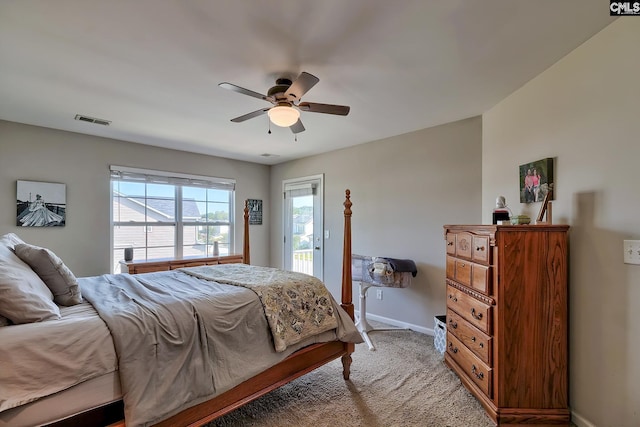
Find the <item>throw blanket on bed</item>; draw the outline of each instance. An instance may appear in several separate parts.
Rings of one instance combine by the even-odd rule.
[[[272,334],[276,351],[281,353],[290,345],[300,342],[306,338],[328,330],[336,328],[337,324],[329,292],[323,283],[315,277],[300,273],[265,267],[261,267],[242,264],[222,264],[218,265],[184,268],[179,270],[196,277],[221,283],[249,288],[257,294],[263,306]]]

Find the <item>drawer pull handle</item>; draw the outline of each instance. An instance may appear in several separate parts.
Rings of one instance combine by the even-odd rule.
[[[449,299],[451,299],[455,302],[457,302],[457,298],[450,294],[449,297]]]
[[[484,376],[483,373],[484,372],[477,372],[477,369],[475,365],[472,365],[472,372],[478,379],[482,380]]]
[[[460,267],[463,268],[467,265],[464,263],[460,263]]]
[[[447,241],[447,246],[452,246],[453,244],[453,242],[451,241]]]
[[[483,315],[482,313],[478,313],[476,314],[475,308],[472,308],[471,313],[472,317],[478,320],[482,320]]]
[[[453,352],[453,353],[457,353],[458,352],[458,348],[457,347],[453,347],[453,345],[450,341],[449,346],[449,350]]]
[[[457,322],[455,322],[451,320],[449,320],[449,322],[450,326],[454,329],[457,329],[458,325]]]
[[[480,342],[479,345],[480,348],[484,348],[484,343],[482,342]],[[476,342],[476,338],[475,336],[471,338],[472,343],[473,342]]]
[[[485,247],[483,246],[478,246],[477,248],[476,246],[476,251],[484,251],[485,249]]]

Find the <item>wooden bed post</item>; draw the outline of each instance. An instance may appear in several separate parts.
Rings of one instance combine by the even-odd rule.
[[[344,227],[343,250],[342,283],[342,297],[341,306],[353,320],[354,318],[354,306],[352,302],[352,265],[351,230],[351,219],[352,213],[351,208],[352,204],[350,200],[350,190],[346,189],[345,194],[346,198],[344,204]],[[350,366],[352,361],[351,354],[355,349],[354,343],[346,343],[347,349],[347,353],[342,358],[344,380],[348,380],[350,375]]]
[[[244,225],[243,248],[243,264],[250,264],[250,256],[249,233],[249,208],[248,206],[249,202],[247,198],[244,204]]]

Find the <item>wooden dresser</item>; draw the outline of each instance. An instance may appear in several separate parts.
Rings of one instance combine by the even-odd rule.
[[[164,271],[187,267],[192,267],[206,265],[211,265],[231,263],[243,263],[243,256],[240,254],[232,254],[232,255],[208,257],[204,258],[164,259],[149,261],[120,261],[121,273],[137,274],[160,271]]]
[[[496,424],[571,425],[568,404],[568,225],[445,225],[446,254],[447,320],[447,347],[444,362],[458,374],[462,382],[481,403]]]

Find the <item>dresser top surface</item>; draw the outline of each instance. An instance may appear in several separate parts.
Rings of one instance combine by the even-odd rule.
[[[568,230],[570,226],[566,224],[537,224],[515,225],[486,225],[476,224],[460,225],[457,224],[453,225],[445,225],[443,226],[445,230],[456,231],[472,231],[474,230],[488,232],[493,232],[502,230],[507,231],[539,231],[543,230],[562,231]]]

